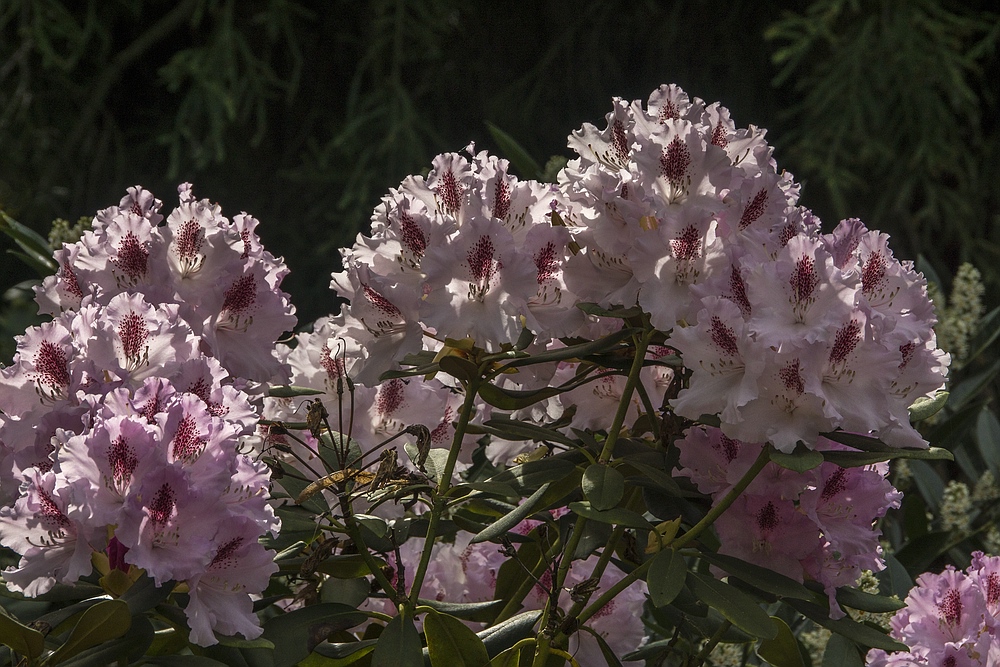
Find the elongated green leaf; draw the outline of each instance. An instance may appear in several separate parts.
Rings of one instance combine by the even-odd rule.
[[[568,505],[570,510],[586,518],[604,523],[642,530],[655,530],[654,526],[640,514],[622,507],[617,507],[607,510],[598,510],[586,502],[573,502]]]
[[[507,533],[532,514],[542,505],[541,501],[551,483],[545,483],[515,509],[475,535],[471,540],[472,544],[495,539]]]
[[[48,663],[53,665],[65,661],[84,650],[122,636],[130,629],[132,618],[126,602],[112,599],[99,602],[85,611],[64,644],[49,658]]]
[[[763,640],[757,649],[757,655],[775,667],[804,667],[804,662],[798,648],[795,637],[787,624],[781,619],[775,616],[771,616],[771,620],[777,629],[777,636],[772,639]]]
[[[825,648],[823,656],[822,667],[864,667],[865,662],[864,658],[853,641],[841,635],[834,634],[829,639]]]
[[[496,143],[501,154],[508,159],[522,177],[528,179],[539,179],[542,175],[541,167],[528,152],[513,137],[492,123],[486,120],[485,124],[491,136]]]
[[[424,631],[427,643],[427,647],[432,667],[483,667],[490,659],[483,641],[459,619],[446,614],[430,611],[424,618]]]
[[[769,456],[771,461],[784,468],[801,473],[811,470],[822,464],[824,459],[822,453],[814,450],[797,451],[792,453],[785,453],[772,449]]]
[[[990,470],[995,476],[1000,477],[1000,422],[995,415],[988,407],[984,406],[977,419],[976,432],[976,442],[980,454]]]
[[[971,346],[972,350],[968,357],[968,361],[974,360],[984,351],[992,346],[992,345],[1000,335],[1000,323],[997,321],[1000,316],[1000,307],[995,308],[982,318],[979,323],[979,332],[973,340]]]
[[[742,560],[731,556],[712,553],[701,553],[701,558],[761,590],[777,596],[805,600],[814,600],[817,596],[802,584],[784,575],[771,570]]]
[[[688,571],[687,585],[695,596],[717,611],[734,625],[747,633],[762,639],[774,639],[779,631],[766,612],[751,597],[734,587],[713,578]]]
[[[896,449],[891,452],[860,452],[838,451],[825,451],[821,452],[823,458],[827,461],[842,467],[861,467],[884,461],[899,459],[924,460],[954,460],[954,455],[946,449],[935,447],[931,447],[927,449],[916,449],[904,448]]]
[[[945,406],[949,399],[950,394],[946,391],[937,391],[933,397],[922,397],[916,400],[908,409],[910,421],[914,423],[924,420],[932,416],[938,412]]]
[[[640,316],[643,312],[642,308],[635,306],[627,308],[622,307],[611,309],[606,309],[595,303],[585,302],[576,304],[578,308],[587,314],[602,317],[608,317],[624,319]]]
[[[463,357],[452,355],[448,355],[441,358],[438,362],[440,369],[444,372],[464,382],[470,382],[478,376],[479,370],[476,364]]]
[[[316,646],[315,653],[334,660],[344,661],[336,664],[342,664],[346,665],[351,664],[359,660],[374,650],[377,643],[377,639],[364,639],[360,641],[343,643],[334,643],[324,642]]]
[[[496,615],[505,605],[504,601],[500,600],[466,603],[458,603],[442,601],[419,599],[419,604],[433,608],[437,611],[459,619],[485,622]]]
[[[577,447],[578,443],[558,431],[526,422],[509,419],[494,418],[487,421],[482,425],[487,432],[509,440],[527,440],[557,442],[573,447]]]
[[[514,390],[502,388],[491,383],[484,383],[479,389],[479,395],[487,403],[502,410],[519,410],[556,395],[569,390],[556,387],[545,387],[535,390]]]
[[[838,603],[844,606],[863,611],[875,613],[883,613],[894,612],[905,607],[905,603],[897,598],[873,594],[851,587],[845,587],[837,588],[836,598]]]
[[[503,651],[508,649],[521,640],[533,634],[533,629],[541,614],[541,610],[532,610],[520,613],[502,622],[476,633],[483,642],[490,656],[494,657]]]
[[[614,650],[609,645],[603,636],[592,628],[585,625],[578,630],[587,632],[593,636],[599,645],[602,655],[608,667],[624,667]]]
[[[307,657],[311,651],[332,632],[350,628],[369,620],[366,615],[347,605],[331,603],[322,603],[305,607],[271,618],[265,623],[262,637],[274,644],[274,667],[291,667]]]
[[[864,646],[874,648],[880,648],[887,651],[904,651],[908,650],[905,644],[896,641],[887,635],[869,626],[858,623],[847,617],[839,619],[830,619],[826,608],[800,600],[786,599],[784,602],[817,624]]]
[[[670,604],[677,596],[686,583],[687,565],[683,556],[668,547],[655,555],[646,576],[647,585],[650,597],[655,606],[660,607]]]
[[[291,398],[301,396],[319,395],[324,393],[324,391],[302,386],[289,385],[271,386],[268,391],[268,395],[272,397],[283,398]]]
[[[576,465],[571,462],[561,458],[550,457],[535,461],[528,462],[499,473],[488,481],[511,485],[519,494],[536,489],[544,483],[558,481],[568,476],[576,469]]]
[[[217,660],[203,656],[189,655],[171,655],[167,656],[154,656],[145,660],[144,665],[151,665],[157,667],[226,667],[225,663],[220,662]]]
[[[108,665],[131,664],[147,653],[153,642],[155,634],[152,624],[144,615],[134,615],[128,631],[118,638],[100,644],[83,651],[65,661],[60,663],[61,667],[107,667]]]
[[[5,609],[0,606],[0,643],[9,647],[15,652],[27,658],[29,662],[40,656],[44,648],[44,636],[36,630],[25,625],[8,615]]]
[[[618,346],[621,342],[630,338],[641,330],[633,328],[625,328],[596,340],[551,350],[533,355],[529,358],[514,360],[504,365],[504,369],[543,363],[580,359],[596,354],[608,351]]]
[[[670,474],[661,468],[645,463],[636,459],[637,457],[625,456],[624,459],[628,465],[636,469],[641,473],[658,488],[671,495],[681,495],[682,491],[677,483]]]
[[[582,477],[582,491],[593,508],[599,510],[608,510],[614,508],[621,500],[624,494],[625,484],[624,478],[618,470],[606,465],[596,463],[587,467]]]
[[[127,603],[132,614],[141,613],[153,608],[168,597],[173,589],[173,585],[169,582],[160,587],[156,586],[155,580],[143,573],[120,598]]]
[[[898,449],[894,448],[878,439],[874,437],[843,431],[828,432],[820,433],[821,436],[839,443],[844,444],[859,450],[867,452],[892,452]]]
[[[420,636],[414,625],[412,617],[400,615],[393,618],[386,626],[379,638],[372,656],[372,667],[423,667],[422,646]]]

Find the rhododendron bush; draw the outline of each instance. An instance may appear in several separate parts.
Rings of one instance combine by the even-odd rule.
[[[293,337],[294,311],[281,287],[286,266],[261,247],[250,214],[231,217],[184,183],[172,210],[140,186],[94,218],[91,231],[54,253],[59,269],[37,288],[37,302],[53,319],[19,337],[16,358],[0,375],[0,542],[18,558],[2,575],[9,596],[49,604],[29,625],[0,613],[0,640],[26,664],[148,664],[387,665],[617,665],[622,660],[697,665],[719,644],[740,645],[776,665],[803,664],[793,629],[805,617],[843,637],[857,663],[871,647],[882,664],[912,638],[900,626],[890,635],[858,620],[853,610],[884,612],[902,604],[858,589],[862,574],[886,570],[879,522],[903,497],[888,480],[888,460],[951,458],[925,440],[914,424],[941,408],[949,358],[936,344],[934,311],[923,275],[893,255],[886,236],[851,218],[824,233],[816,216],[797,204],[799,185],[776,165],[761,128],[737,128],[724,107],[699,101],[672,85],[659,87],[645,103],[616,99],[603,129],[587,123],[568,139],[576,154],[553,183],[518,180],[508,161],[473,147],[435,157],[426,176],[409,176],[374,208],[371,231],[346,249],[330,286],[348,303]]]

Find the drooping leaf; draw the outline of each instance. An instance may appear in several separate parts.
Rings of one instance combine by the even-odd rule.
[[[792,453],[786,453],[773,449],[769,453],[770,460],[779,466],[796,472],[803,473],[813,469],[822,464],[824,458],[822,453],[814,450],[808,450],[796,451]]]
[[[864,667],[865,661],[856,644],[845,636],[834,634],[829,639],[825,648],[823,656],[822,667]]]
[[[889,452],[861,452],[839,451],[821,451],[822,457],[827,461],[842,467],[861,467],[884,461],[899,459],[922,460],[954,460],[954,455],[946,449],[935,447],[924,449],[899,448]]]
[[[570,389],[563,389],[556,387],[545,387],[534,390],[516,390],[503,388],[491,383],[483,383],[479,388],[479,396],[487,403],[502,410],[512,411],[522,409],[541,401],[552,397]]]
[[[369,619],[366,615],[347,605],[330,603],[323,603],[304,607],[269,619],[265,622],[262,637],[274,644],[274,667],[291,667],[308,656],[315,646],[336,630],[344,630],[358,625]]]
[[[485,124],[491,136],[496,143],[500,153],[510,161],[522,178],[529,179],[539,179],[542,175],[542,169],[530,154],[513,137],[492,123],[486,120]]]
[[[473,544],[498,538],[510,531],[530,515],[535,513],[542,504],[542,500],[551,483],[545,483],[515,509],[475,535],[469,542]]]
[[[933,397],[919,397],[908,409],[910,421],[914,423],[925,420],[938,412],[945,406],[949,399],[950,394],[946,391],[937,391]]]
[[[695,596],[717,611],[734,625],[747,633],[762,639],[772,639],[777,636],[778,630],[766,612],[748,595],[730,585],[711,577],[688,571],[687,578],[687,585]]]
[[[486,647],[489,655],[493,657],[513,646],[519,641],[533,634],[533,629],[541,614],[541,610],[530,610],[518,614],[504,621],[476,633]]]
[[[777,629],[777,636],[771,639],[764,639],[757,648],[757,655],[775,667],[804,667],[804,662],[801,655],[794,635],[785,621],[775,616],[771,616],[771,620]]]
[[[466,383],[472,381],[478,376],[479,370],[476,364],[463,357],[455,355],[445,355],[438,362],[440,370]]]
[[[127,603],[121,600],[110,599],[101,601],[85,611],[65,642],[48,658],[48,663],[54,665],[67,660],[85,650],[124,635],[130,629],[132,617]]]
[[[512,368],[536,364],[580,359],[611,350],[617,346],[623,341],[631,338],[633,334],[638,333],[638,329],[626,328],[607,335],[596,340],[545,351],[525,359],[517,359],[503,365],[503,368]]]
[[[597,642],[606,664],[610,667],[624,667],[621,661],[602,635],[589,626],[584,625],[579,628],[580,631],[588,632]]]
[[[763,591],[782,597],[810,600],[816,599],[816,595],[802,584],[787,576],[774,571],[742,560],[732,556],[713,553],[701,553],[701,558]]]
[[[830,619],[828,609],[805,601],[785,598],[784,602],[817,624],[864,646],[872,648],[880,648],[887,651],[907,651],[906,645],[896,641],[884,633],[869,626],[854,621],[848,617],[837,619]]]
[[[424,631],[427,643],[427,648],[432,667],[483,667],[489,660],[488,652],[482,640],[458,618],[435,611],[429,611],[424,618]]]
[[[655,555],[646,575],[646,579],[650,598],[655,606],[660,607],[670,604],[677,596],[686,583],[687,565],[683,556],[672,549],[668,548]]]
[[[374,651],[372,655],[372,667],[423,667],[422,646],[420,636],[410,616],[398,615],[389,622],[379,637]]]
[[[976,430],[976,443],[980,454],[988,467],[995,477],[1000,477],[1000,422],[995,415],[988,407],[984,406],[977,419]]]
[[[517,420],[500,418],[493,418],[481,425],[486,432],[508,440],[518,441],[523,440],[531,440],[543,442],[556,442],[577,448],[578,443],[558,431],[534,424]]]
[[[586,502],[570,502],[567,508],[583,517],[604,523],[642,530],[655,530],[654,526],[639,513],[622,507],[617,507],[607,510],[598,510]]]
[[[873,594],[851,587],[844,586],[837,589],[836,598],[840,605],[863,611],[874,613],[887,613],[894,612],[905,607],[905,603],[897,598]]]
[[[505,603],[501,600],[495,600],[479,602],[461,603],[419,599],[419,604],[430,607],[441,613],[463,620],[486,622],[497,614],[503,607]]]
[[[625,486],[625,480],[621,473],[614,468],[603,464],[596,463],[587,467],[583,474],[582,481],[582,491],[593,508],[599,510],[608,510],[614,508],[621,500],[624,494]]]
[[[277,386],[271,386],[268,390],[268,395],[272,397],[283,398],[292,398],[300,396],[306,396],[323,394],[324,391],[302,386],[288,385],[279,385]]]
[[[0,606],[0,643],[11,648],[15,652],[27,658],[29,662],[40,656],[44,648],[44,637],[40,632],[21,623],[9,615],[4,608]]]
[[[601,317],[608,317],[622,319],[626,319],[640,316],[643,312],[642,308],[635,306],[627,308],[620,307],[611,309],[604,308],[595,303],[584,302],[576,304],[577,308],[590,315]]]
[[[560,480],[568,476],[576,469],[576,464],[561,458],[549,457],[536,461],[532,461],[513,467],[494,476],[488,481],[506,484],[522,494],[536,489],[543,484]]]

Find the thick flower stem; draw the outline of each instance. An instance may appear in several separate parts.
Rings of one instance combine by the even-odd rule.
[[[416,605],[429,563],[439,521],[447,504],[445,495],[450,487],[455,466],[474,407],[481,378],[481,372],[471,379],[466,386],[466,396],[459,417],[449,455],[433,500],[424,544],[420,561],[414,576],[410,596],[411,605]]]
[[[636,343],[635,356],[614,418],[598,460],[599,463],[606,464],[611,458],[631,402],[632,396],[640,380],[640,375],[645,359],[647,348],[655,330],[648,328]]]
[[[374,559],[363,541],[359,526],[354,518],[349,499],[344,494],[340,498],[341,509],[344,516],[346,530],[364,560],[366,565],[390,599],[398,603],[395,588]]]

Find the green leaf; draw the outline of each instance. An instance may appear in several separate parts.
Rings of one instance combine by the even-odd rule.
[[[908,408],[910,421],[914,423],[924,420],[932,416],[942,409],[948,401],[950,393],[946,391],[937,391],[933,397],[923,397],[919,398]]]
[[[449,456],[449,450],[442,448],[432,448],[428,451],[424,466],[425,470],[430,479],[434,481],[436,484],[440,484],[443,478]]]
[[[735,626],[753,636],[764,639],[774,639],[779,631],[766,612],[748,595],[732,586],[713,578],[689,571],[687,577],[687,585],[695,596],[720,613]]]
[[[145,659],[143,665],[151,665],[155,667],[226,667],[225,663],[204,656],[188,655],[171,655],[167,656],[157,656]]]
[[[732,556],[706,552],[698,556],[703,559],[736,577],[761,590],[783,598],[792,598],[806,600],[814,600],[817,596],[802,584],[784,575],[771,570],[742,560]]]
[[[168,597],[174,588],[173,584],[169,582],[161,586],[157,586],[154,579],[143,573],[122,595],[120,599],[127,603],[132,614],[137,614],[150,610]]]
[[[476,633],[483,642],[490,656],[493,657],[510,648],[519,641],[533,635],[533,628],[541,615],[541,610],[531,610],[523,612],[484,630]]]
[[[0,606],[0,643],[9,647],[15,652],[27,658],[30,664],[35,658],[39,657],[44,649],[44,637],[40,632],[21,623],[9,615],[4,608]]]
[[[785,621],[775,616],[771,616],[771,620],[777,629],[777,636],[772,639],[764,639],[757,648],[757,655],[775,667],[804,667],[804,662],[801,655],[794,635]]]
[[[784,602],[817,624],[864,646],[874,648],[880,648],[887,651],[908,651],[906,645],[896,641],[884,633],[869,626],[855,622],[847,617],[839,619],[830,619],[828,609],[802,600],[786,599]]]
[[[677,483],[670,474],[666,472],[661,468],[645,463],[632,456],[626,456],[622,458],[627,464],[643,474],[645,478],[652,482],[657,488],[661,489],[671,495],[681,495],[682,491]]]
[[[898,450],[898,448],[894,448],[878,439],[873,437],[844,431],[835,431],[831,432],[823,432],[818,435],[839,443],[844,444],[859,450],[867,452],[893,452]]]
[[[335,665],[348,665],[353,664],[376,649],[377,639],[364,639],[356,642],[334,643],[324,642],[318,645],[313,651],[317,654],[336,661]]]
[[[522,494],[537,488],[544,483],[558,481],[567,477],[576,469],[576,464],[561,458],[549,457],[536,461],[531,461],[509,469],[494,476],[488,481],[501,483],[509,485]]]
[[[155,633],[152,625],[145,615],[137,615],[132,617],[132,624],[126,633],[117,639],[94,646],[61,663],[61,667],[105,667],[118,664],[131,664],[149,651],[154,639]]]
[[[981,396],[983,390],[1000,372],[1000,360],[996,360],[989,368],[969,378],[963,380],[957,385],[952,387],[950,401],[951,409],[956,411],[960,409],[977,396]]]
[[[817,467],[824,462],[823,454],[817,451],[805,449],[800,445],[794,453],[785,453],[772,449],[769,455],[771,461],[782,467],[800,473],[804,473]]]
[[[408,616],[398,615],[388,623],[379,638],[372,656],[371,667],[423,667],[422,645],[420,636],[414,625],[412,618]]]
[[[130,629],[132,618],[127,602],[112,599],[99,602],[85,611],[67,639],[49,658],[48,663],[54,665],[69,659],[84,650],[122,636]]]
[[[426,638],[428,651],[432,667],[483,667],[490,659],[486,648],[482,640],[458,618],[431,610],[424,617],[424,633]]]
[[[515,509],[499,519],[471,538],[470,544],[497,539],[511,530],[536,511],[542,505],[541,501],[551,483],[545,483],[536,490],[532,495],[527,498]]]
[[[870,593],[851,587],[844,586],[837,589],[836,598],[840,605],[863,611],[874,613],[887,613],[894,612],[905,607],[905,603],[899,599]]]
[[[637,306],[633,306],[628,308],[621,307],[610,309],[606,309],[595,303],[585,302],[576,304],[579,309],[585,313],[600,317],[609,317],[622,319],[626,319],[642,315],[643,309]]]
[[[897,448],[890,452],[861,452],[839,451],[821,451],[822,456],[825,460],[842,467],[861,467],[884,461],[899,459],[922,460],[954,460],[954,455],[946,449],[935,447],[931,447],[927,449]]]
[[[661,607],[672,603],[686,583],[687,564],[683,556],[672,549],[668,548],[661,551],[654,556],[646,576],[646,581],[650,597],[655,607]]]
[[[487,121],[485,123],[490,134],[497,145],[500,153],[506,157],[515,168],[522,178],[529,179],[539,179],[542,174],[541,168],[531,155],[512,137],[491,122]]]
[[[291,398],[301,396],[306,396],[324,394],[324,391],[302,386],[289,385],[271,386],[268,391],[268,395],[272,397],[283,398]]]
[[[619,659],[615,652],[609,645],[602,635],[589,626],[583,625],[578,630],[587,632],[595,638],[600,648],[603,657],[608,667],[623,667],[622,663]]]
[[[455,355],[446,355],[439,360],[438,365],[442,371],[466,383],[473,381],[479,374],[479,369],[477,365],[463,357]]]
[[[578,443],[560,432],[534,424],[516,420],[500,418],[492,418],[482,425],[487,432],[505,439],[514,441],[527,440],[557,442],[573,447],[579,447]]]
[[[976,443],[983,460],[995,477],[1000,477],[1000,422],[995,415],[988,407],[984,406],[977,419],[976,430]]]
[[[331,603],[322,603],[301,608],[269,619],[265,622],[262,637],[274,644],[274,667],[291,667],[307,657],[317,645],[333,632],[350,628],[365,622],[369,618],[363,613],[346,605]]]
[[[522,409],[568,390],[555,387],[545,387],[535,390],[514,390],[502,388],[492,383],[484,383],[479,388],[479,396],[487,403],[502,410],[512,411]]]
[[[622,507],[617,507],[607,510],[599,510],[590,506],[588,502],[570,502],[567,508],[583,517],[604,523],[642,530],[655,530],[654,526],[639,513]]]
[[[833,634],[829,639],[825,648],[823,656],[822,667],[864,667],[865,663],[864,658],[853,641],[841,635]]]
[[[432,608],[437,611],[459,619],[486,622],[502,610],[505,604],[503,600],[494,600],[481,602],[461,603],[419,599],[418,603]]]
[[[616,507],[624,495],[625,481],[621,473],[614,468],[602,464],[596,463],[587,467],[583,474],[582,481],[582,491],[593,508],[599,510],[608,510]]]
[[[608,351],[616,347],[623,341],[628,339],[641,330],[633,328],[626,328],[595,340],[546,351],[524,359],[516,359],[504,364],[504,368],[511,368],[542,363],[565,361],[573,359],[581,359],[596,354]]]

